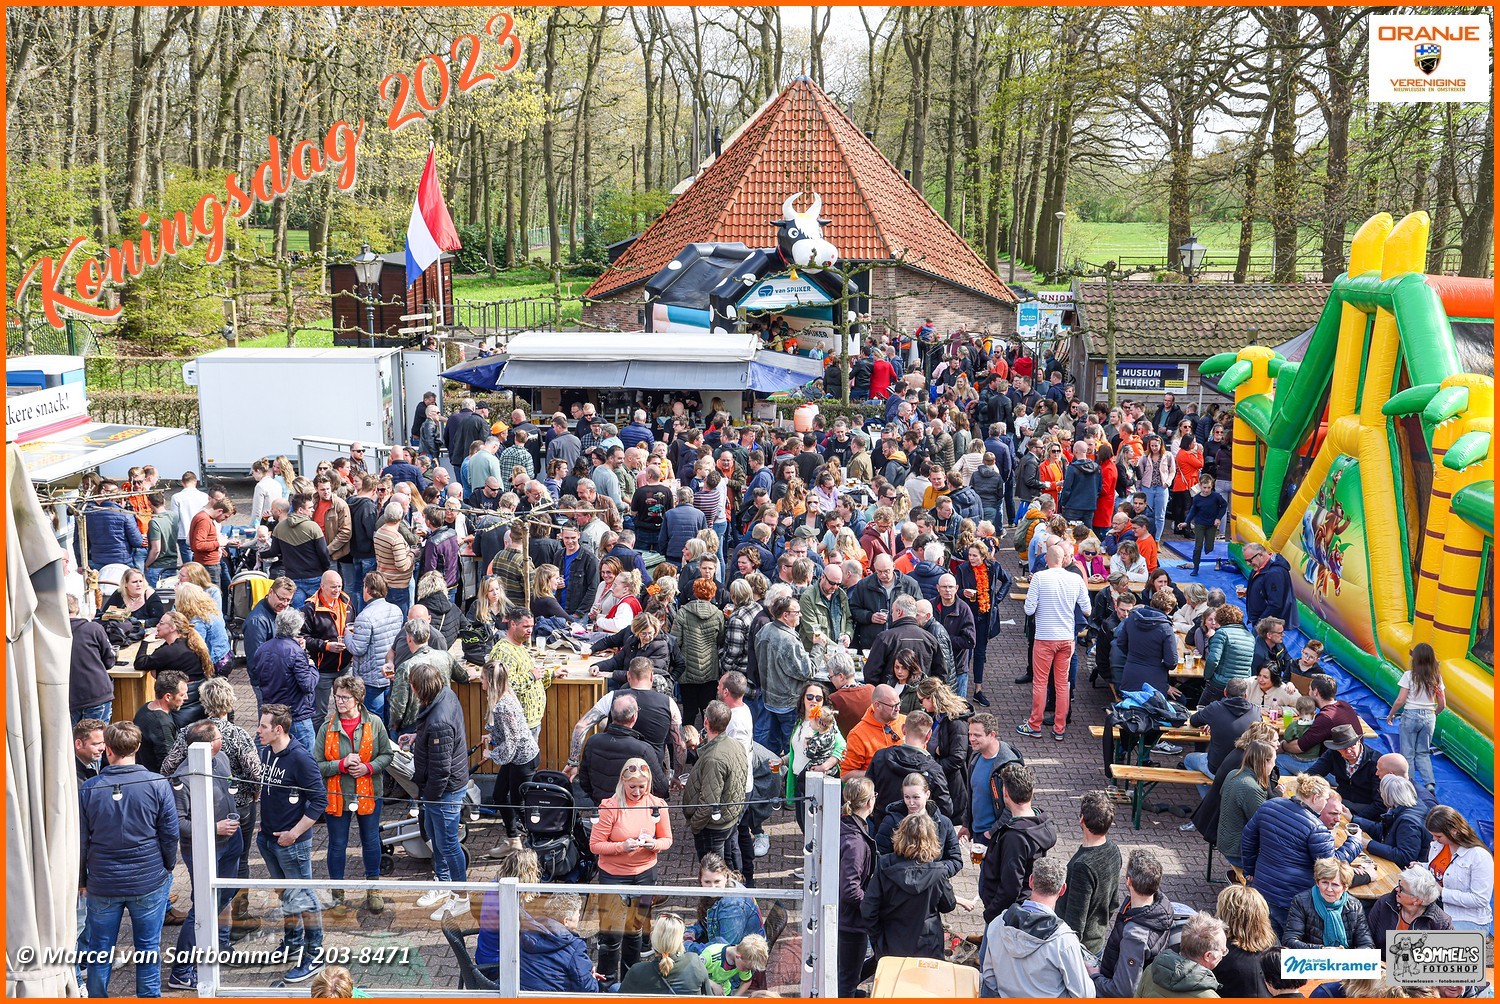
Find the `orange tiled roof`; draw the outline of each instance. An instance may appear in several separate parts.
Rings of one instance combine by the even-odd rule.
[[[775,246],[774,220],[781,218],[784,199],[796,192],[821,194],[823,217],[833,221],[824,230],[845,261],[889,260],[905,251],[907,265],[1002,302],[1015,303],[1015,295],[847,116],[812,82],[801,76],[792,82],[588,290],[586,296],[601,297],[649,279],[692,242],[742,242],[754,248]],[[806,193],[797,208],[806,209]]]

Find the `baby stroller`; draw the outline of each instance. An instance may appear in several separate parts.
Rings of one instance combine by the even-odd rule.
[[[230,581],[228,611],[225,624],[232,646],[243,654],[243,626],[250,612],[270,590],[273,580],[262,571],[244,570],[235,574]]]
[[[559,771],[543,770],[521,785],[522,825],[526,832],[526,844],[538,857],[543,882],[587,882],[592,880],[596,863],[588,848],[592,821],[585,819],[575,800],[570,779]]]
[[[420,794],[414,781],[414,759],[410,751],[393,744],[393,756],[386,774],[412,803],[407,816],[381,824],[381,874],[392,874],[394,867],[395,848],[403,847],[408,857],[425,861],[432,858],[432,849],[422,830],[418,801]],[[470,822],[478,820],[482,804],[480,789],[471,776],[465,792],[464,811],[461,815],[458,836],[461,843],[468,834],[465,819]],[[470,748],[467,754],[471,757],[481,747],[481,742]]]

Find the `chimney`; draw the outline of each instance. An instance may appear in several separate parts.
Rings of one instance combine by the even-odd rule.
[[[713,131],[712,141],[713,151],[716,158],[721,155],[722,149],[722,134],[719,128],[715,127]]]
[[[874,141],[874,134],[872,130],[865,130],[863,133],[866,139],[872,142]]]
[[[910,168],[906,169],[903,169],[903,174],[906,181],[910,182],[912,173]]]

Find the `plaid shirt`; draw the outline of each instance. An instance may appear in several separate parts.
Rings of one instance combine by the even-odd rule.
[[[751,644],[750,627],[762,609],[761,604],[752,601],[734,612],[726,622],[720,654],[720,676],[734,669],[743,673],[748,671]]]
[[[532,456],[523,446],[513,445],[502,450],[498,458],[502,481],[508,484],[515,467],[520,465],[525,471],[528,479],[535,478],[535,470]]]

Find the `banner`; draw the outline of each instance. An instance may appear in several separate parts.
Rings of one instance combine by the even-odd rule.
[[[1187,388],[1188,363],[1146,362],[1129,361],[1116,363],[1116,386],[1118,392],[1152,393],[1181,392]],[[1098,392],[1107,393],[1107,368],[1101,365]]]

